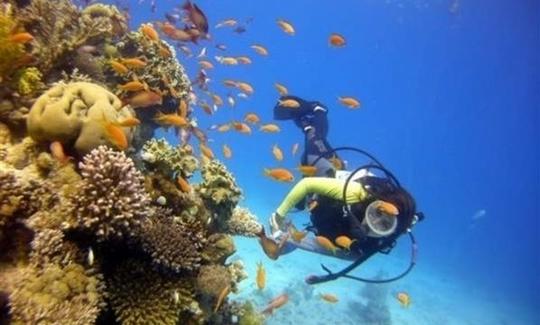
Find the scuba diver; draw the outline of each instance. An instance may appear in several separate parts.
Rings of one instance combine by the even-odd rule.
[[[415,201],[409,192],[402,187],[392,173],[385,169],[379,161],[365,151],[353,147],[332,148],[326,139],[328,131],[327,107],[318,101],[308,101],[299,97],[287,95],[281,97],[274,109],[274,118],[278,120],[292,120],[304,133],[305,143],[300,164],[316,167],[315,175],[306,177],[300,180],[287,195],[270,218],[272,237],[280,242],[280,255],[286,254],[297,248],[354,261],[351,265],[336,273],[321,265],[328,274],[321,276],[312,275],[305,280],[310,284],[320,283],[343,277],[369,282],[389,282],[402,277],[410,271],[415,264],[416,252],[416,243],[410,229],[418,221],[423,219],[423,214],[416,211]],[[413,245],[411,262],[408,269],[399,276],[384,280],[374,280],[361,278],[347,274],[377,252],[388,253],[394,246],[398,237],[405,233],[409,234]],[[344,163],[335,152],[346,150],[360,153],[370,158],[372,162],[358,168],[352,172],[344,170]],[[291,222],[286,220],[287,215],[293,207],[302,210],[308,207],[311,223],[304,232],[298,231]]]

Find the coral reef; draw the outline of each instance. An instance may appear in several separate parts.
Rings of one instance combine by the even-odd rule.
[[[204,294],[212,297],[217,298],[224,289],[225,287],[230,286],[232,281],[232,277],[228,270],[225,266],[219,265],[206,265],[201,267],[200,271],[197,277],[197,288],[200,292]]]
[[[111,121],[116,121],[134,117],[134,113],[127,107],[122,107],[121,101],[113,94],[96,84],[80,82],[66,84],[60,83],[50,89],[38,98],[32,107],[28,116],[27,123],[28,132],[32,138],[39,142],[48,141],[59,141],[65,144],[73,144],[74,148],[79,154],[84,155],[100,145],[114,146],[113,140],[104,126]],[[131,139],[132,131],[129,127],[119,128],[127,139]]]
[[[264,316],[256,310],[254,306],[250,301],[245,301],[241,306],[238,312],[239,318],[238,325],[260,325],[264,324]]]
[[[192,152],[188,146],[174,148],[164,139],[151,139],[145,143],[141,151],[141,158],[150,168],[157,169],[160,173],[168,176],[172,179],[176,176],[180,176],[188,179],[199,167],[198,161],[192,154]]]
[[[187,271],[196,271],[201,266],[202,258],[202,251],[206,245],[206,235],[203,227],[197,220],[183,220],[170,214],[165,209],[161,209],[143,224],[141,233],[139,236],[144,250],[151,256],[154,263],[165,268],[176,272]]]
[[[14,7],[8,4],[4,4],[0,9],[0,80],[7,78],[18,68],[22,66],[22,60],[25,56],[25,45],[17,42],[10,41],[11,36],[18,32],[22,32],[15,17]]]
[[[134,259],[129,259],[120,263],[112,270],[107,285],[109,291],[110,303],[118,322],[125,325],[138,324],[175,324],[180,323],[181,312],[197,315],[201,313],[191,284],[188,279],[180,280],[174,277],[153,271],[146,265]]]
[[[233,254],[236,250],[233,239],[231,236],[221,233],[216,233],[208,236],[208,244],[204,250],[202,254],[204,260],[209,264],[223,264],[227,258]]]
[[[256,218],[247,208],[237,207],[233,210],[232,216],[226,222],[226,232],[233,235],[238,235],[250,237],[256,237],[262,230],[262,225],[258,222]]]
[[[30,266],[24,268],[13,278],[15,290],[10,295],[11,316],[13,324],[54,324],[60,321],[67,324],[94,324],[103,305],[104,289],[102,280],[99,275],[92,275],[81,266],[72,262],[64,267],[56,264],[46,264],[41,270]]]
[[[233,211],[240,199],[242,193],[231,173],[226,168],[223,164],[216,160],[212,160],[207,164],[202,167],[201,172],[204,181],[196,187],[199,194],[203,199],[207,207],[214,212],[214,222],[218,230],[223,231],[227,231],[227,223],[231,216]]]
[[[37,68],[33,67],[27,67],[19,70],[15,75],[15,81],[16,87],[15,87],[20,95],[27,96],[35,94],[38,91],[45,87],[44,83],[42,81],[42,74]]]
[[[76,218],[74,227],[93,234],[101,241],[113,237],[122,237],[135,231],[143,219],[149,217],[152,213],[150,206],[150,199],[143,185],[144,179],[140,172],[135,168],[133,161],[122,152],[117,152],[104,146],[100,146],[85,156],[79,166],[83,180],[78,189],[72,198],[73,212]]]

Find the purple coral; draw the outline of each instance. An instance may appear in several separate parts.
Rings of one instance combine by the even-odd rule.
[[[115,151],[105,146],[101,146],[88,153],[79,165],[83,179],[74,203],[78,228],[93,231],[99,240],[107,239],[113,237],[121,237],[133,233],[133,229],[139,226],[143,219],[151,215],[150,198],[144,187],[144,179],[142,175],[135,167],[133,161],[122,152]]]

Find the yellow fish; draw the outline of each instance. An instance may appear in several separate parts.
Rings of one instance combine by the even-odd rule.
[[[208,158],[210,160],[214,159],[214,154],[212,150],[204,144],[202,143],[199,144],[200,151],[204,157]]]
[[[306,231],[300,231],[291,223],[288,228],[289,232],[291,236],[295,242],[300,242],[307,236],[308,232]]]
[[[268,51],[264,46],[256,44],[252,45],[251,48],[255,50],[256,53],[263,56],[267,56],[268,55]]]
[[[282,151],[278,146],[276,143],[272,148],[272,153],[276,160],[281,161],[283,160],[283,155]]]
[[[278,92],[281,96],[284,96],[288,94],[288,90],[285,86],[281,84],[276,82],[274,85]]]
[[[327,250],[331,251],[335,256],[336,252],[339,248],[334,245],[329,239],[323,236],[316,236],[315,238],[318,244]]]
[[[323,294],[320,294],[320,297],[327,302],[332,303],[337,303],[339,301],[336,295],[331,294],[327,293]]]
[[[397,300],[398,300],[402,307],[409,307],[411,302],[410,296],[405,292],[398,292],[396,295]]]
[[[316,175],[317,171],[317,167],[308,165],[299,165],[301,166],[297,167],[297,171],[298,169],[302,174],[304,176],[310,177]]]
[[[280,130],[279,126],[275,125],[277,124],[270,123],[268,124],[264,124],[258,129],[263,132],[274,133],[279,132]]]
[[[360,107],[361,105],[360,101],[355,98],[351,97],[338,97],[338,101],[343,105],[351,109],[355,109]]]
[[[264,171],[265,175],[269,176],[275,180],[283,182],[292,182],[294,181],[294,177],[292,173],[288,170],[284,168],[280,168],[268,169],[265,168]]]
[[[256,264],[258,265],[257,266],[256,283],[259,290],[261,290],[265,288],[266,278],[266,272],[262,263],[263,262],[260,262]]]
[[[350,247],[352,243],[356,241],[356,239],[352,240],[348,237],[343,235],[342,236],[338,236],[335,240],[335,243],[339,246],[347,250],[350,250]]]
[[[284,32],[291,36],[295,34],[295,30],[291,23],[288,22],[282,19],[278,19],[277,22],[278,25],[282,30]]]
[[[223,144],[223,154],[225,158],[229,158],[228,159],[232,157],[232,151],[228,145],[227,144]]]
[[[283,107],[290,108],[296,108],[300,107],[300,103],[297,101],[293,99],[288,99],[284,100],[278,100],[279,105]]]

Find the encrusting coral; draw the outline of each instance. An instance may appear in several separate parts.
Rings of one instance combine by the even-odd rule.
[[[104,292],[103,281],[99,275],[92,275],[81,266],[74,262],[63,267],[56,264],[46,264],[41,270],[30,266],[22,268],[14,278],[14,289],[10,296],[11,315],[13,324],[56,324],[60,321],[66,324],[94,324],[104,304]]]
[[[238,235],[250,237],[257,237],[262,230],[262,225],[258,222],[256,218],[247,208],[237,207],[233,210],[232,216],[226,222],[226,232],[233,235]]]
[[[151,256],[154,263],[165,268],[176,272],[187,271],[196,271],[201,266],[202,260],[202,252],[207,242],[204,228],[197,220],[183,220],[170,214],[165,209],[161,209],[156,213],[143,224],[139,237],[142,243],[143,249]]]
[[[185,146],[174,148],[164,139],[151,139],[145,143],[141,151],[141,157],[143,161],[153,168],[155,168],[163,174],[168,176],[172,179],[176,176],[180,176],[186,178],[190,177],[199,167],[198,161],[192,154],[191,150]]]
[[[133,233],[143,220],[151,215],[150,199],[144,188],[144,179],[142,175],[135,167],[133,161],[122,152],[118,152],[104,146],[100,146],[88,154],[79,165],[83,179],[77,191],[72,198],[73,212],[76,218],[74,227],[93,234],[101,241],[113,237],[121,237]]]
[[[188,278],[183,280],[169,275],[165,275],[153,270],[143,263],[132,258],[119,263],[113,270],[107,284],[109,292],[110,304],[114,312],[117,321],[124,325],[141,324],[179,324],[182,312],[198,316],[201,312],[195,296],[192,286]]]
[[[32,138],[39,142],[48,141],[46,142],[59,141],[65,144],[72,144],[79,154],[83,155],[102,144],[115,146],[104,125],[108,123],[134,117],[133,111],[126,106],[122,107],[120,99],[106,89],[98,85],[84,82],[76,82],[67,84],[60,83],[48,90],[38,98],[32,107],[28,116],[27,123],[28,132]],[[132,128],[119,128],[129,141],[132,135]]]

